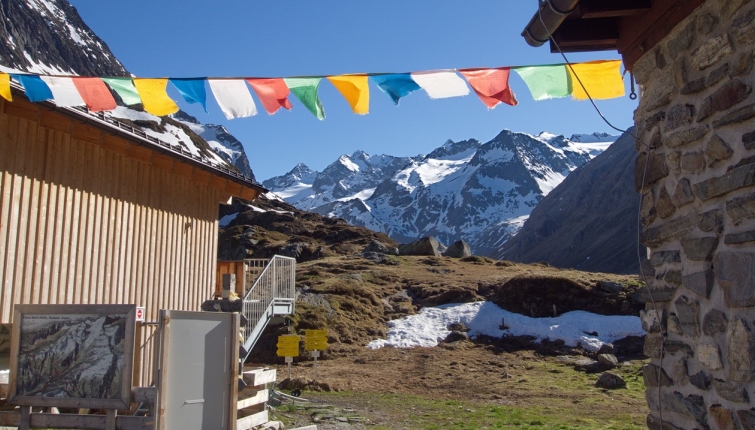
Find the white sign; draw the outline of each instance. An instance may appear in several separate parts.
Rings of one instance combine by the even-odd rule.
[[[145,308],[143,307],[137,307],[136,310],[136,321],[139,322],[144,322],[145,320]]]

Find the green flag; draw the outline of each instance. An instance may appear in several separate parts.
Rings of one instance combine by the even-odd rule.
[[[554,65],[550,66],[541,66],[519,67],[513,68],[525,82],[529,89],[534,100],[542,100],[554,98],[566,97],[570,95],[572,91],[570,79],[565,65]]]
[[[283,78],[290,90],[307,108],[311,112],[319,119],[321,120],[325,118],[324,110],[318,96],[318,88],[322,78]]]
[[[114,90],[120,97],[125,105],[128,106],[143,103],[133,83],[131,78],[102,78],[102,80]]]

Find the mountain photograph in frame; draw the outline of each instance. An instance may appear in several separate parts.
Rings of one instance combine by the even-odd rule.
[[[136,305],[15,305],[12,330],[9,393],[8,404],[26,406],[46,406],[113,409],[126,409],[130,406]]]

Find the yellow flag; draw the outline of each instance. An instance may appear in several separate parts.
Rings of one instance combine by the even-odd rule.
[[[365,75],[343,75],[339,76],[326,77],[345,98],[350,105],[354,113],[363,115],[369,113],[369,96],[368,77]]]
[[[133,82],[142,101],[145,111],[157,116],[165,116],[176,112],[180,109],[167,94],[166,90],[168,79],[156,79],[134,78]]]
[[[10,75],[5,73],[0,73],[0,96],[9,101],[12,101],[12,97],[10,85]]]
[[[570,67],[566,67],[569,73],[573,90],[572,95],[574,99],[581,100],[586,100],[589,98],[580,84],[580,80],[592,99],[609,99],[623,96],[625,93],[625,89],[622,75],[620,73],[621,60],[612,60],[608,61],[597,61],[574,64]],[[576,79],[575,74],[580,78]]]

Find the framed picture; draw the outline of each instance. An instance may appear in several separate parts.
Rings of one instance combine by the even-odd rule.
[[[83,408],[126,409],[130,408],[136,305],[15,305],[11,341],[10,374],[8,404],[27,406],[49,406]]]

